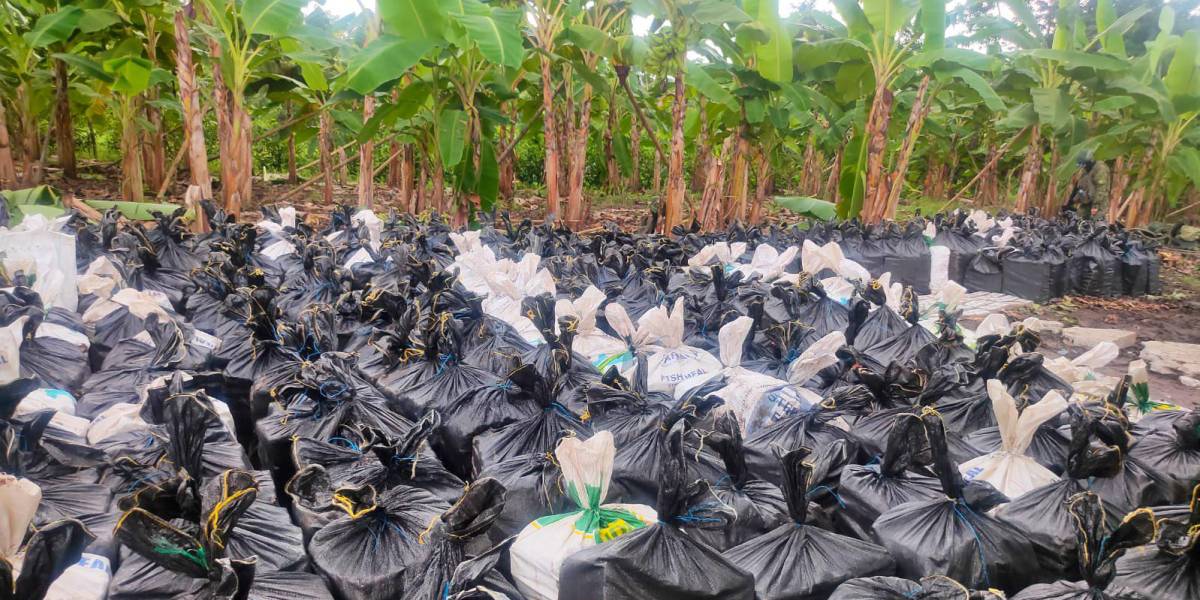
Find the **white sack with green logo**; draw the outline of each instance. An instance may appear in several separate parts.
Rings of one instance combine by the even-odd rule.
[[[519,533],[510,550],[511,573],[520,592],[529,600],[557,600],[560,568],[566,558],[578,551],[657,522],[657,513],[651,507],[633,504],[604,504],[612,472],[615,449],[612,433],[602,430],[585,441],[570,436],[559,442],[555,454],[561,468],[567,495],[580,508],[574,511],[543,517],[532,522]]]

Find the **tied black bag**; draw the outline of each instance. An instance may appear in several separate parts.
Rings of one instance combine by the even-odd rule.
[[[684,439],[686,424],[681,419],[666,433],[669,450],[664,455],[663,473],[656,508],[660,522],[571,554],[562,564],[559,580],[559,600],[642,600],[646,598],[661,600],[754,600],[754,577],[735,566],[715,550],[681,530],[679,524],[722,522],[717,516],[692,514],[688,510],[690,499],[701,489],[697,482],[688,483]]]
[[[806,600],[825,597],[844,582],[857,577],[887,575],[893,572],[896,564],[883,548],[875,544],[833,533],[805,523],[807,517],[809,484],[813,473],[813,465],[805,461],[809,453],[805,447],[785,454],[782,458],[784,475],[783,484],[791,523],[785,524],[724,553],[725,557],[738,567],[754,575],[758,600]]]
[[[1004,255],[1002,269],[1003,275],[1001,291],[1006,294],[1037,302],[1044,302],[1064,294],[1066,266],[1066,258],[1057,246],[1044,244],[1034,239],[1026,239],[1021,241],[1014,251]]]
[[[1091,492],[1084,492],[1073,496],[1066,503],[1074,525],[1077,538],[1078,568],[1083,577],[1082,581],[1063,580],[1030,586],[1014,596],[1012,600],[1141,600],[1147,598],[1140,589],[1114,585],[1115,563],[1128,549],[1150,543],[1157,529],[1154,512],[1144,507],[1127,515],[1117,527],[1111,527],[1100,498]]]
[[[945,497],[936,500],[912,502],[891,508],[875,521],[874,530],[878,538],[897,561],[899,575],[915,578],[931,574],[948,576],[971,588],[996,588],[1014,591],[1026,586],[1039,570],[1031,544],[1023,532],[988,515],[987,511],[1008,499],[989,485],[977,482],[964,485],[956,465],[951,461],[945,439],[944,425],[936,411],[925,411],[922,417],[930,443],[934,469],[940,479]]]

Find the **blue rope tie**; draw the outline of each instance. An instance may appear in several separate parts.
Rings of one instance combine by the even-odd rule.
[[[724,520],[714,517],[704,517],[697,514],[697,510],[709,507],[709,503],[703,503],[689,509],[685,514],[672,517],[672,519],[682,524],[703,523],[720,523]]]
[[[806,495],[806,498],[810,498],[814,496],[814,493],[823,490],[829,493],[836,501],[840,508],[846,508],[846,505],[844,501],[830,486],[820,485],[810,489]]]
[[[515,386],[511,380],[506,379],[494,385],[495,388],[505,391],[509,391],[513,390]]]
[[[795,348],[790,348],[788,354],[784,357],[784,362],[789,363],[789,364],[800,357],[801,353]]]
[[[350,389],[347,383],[335,380],[322,382],[317,389],[323,397],[333,400],[338,399]]]
[[[451,590],[451,583],[448,581],[444,583],[441,596],[442,600],[446,600],[449,598]]]
[[[977,530],[967,517],[959,509],[960,504],[969,514],[975,514],[966,503],[961,500],[954,500],[953,509],[957,517],[961,519],[971,532],[975,539],[977,549],[981,563],[982,574],[984,581],[984,587],[991,588],[990,577],[983,549],[983,542]]]
[[[448,366],[451,361],[455,358],[453,353],[439,354],[438,360],[439,364],[435,371],[435,375],[440,375]]]
[[[394,523],[385,515],[383,518],[369,525],[369,530],[371,534],[372,551],[377,550],[382,536],[389,528],[393,530],[403,538],[409,537],[398,524]]]
[[[575,419],[574,415],[564,406],[558,402],[553,402],[545,408],[543,412],[549,412],[553,411],[558,413],[559,415],[569,419]]]
[[[337,436],[329,438],[328,443],[343,446],[355,452],[361,453],[361,449],[359,445],[347,438]]]

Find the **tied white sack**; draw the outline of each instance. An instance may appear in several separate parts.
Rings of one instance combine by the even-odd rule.
[[[736,417],[743,432],[748,435],[786,415],[806,410],[820,402],[821,398],[811,391],[794,387],[787,381],[745,369],[741,365],[743,350],[754,323],[752,317],[742,316],[722,326],[718,334],[719,353],[724,369],[676,387],[676,396],[681,397],[694,388],[718,377],[724,377],[726,385],[714,394],[725,402],[717,412],[730,412]]]
[[[745,253],[748,245],[744,242],[738,242],[730,243],[721,241],[706,246],[702,248],[688,260],[688,267],[705,267],[714,262],[724,265],[731,265],[737,263],[738,259]]]
[[[1003,336],[1007,335],[1011,332],[1012,327],[1005,315],[1001,313],[992,313],[983,319],[975,331],[976,338],[980,338],[989,335],[996,335]]]
[[[683,298],[678,298],[670,311],[662,305],[646,312],[639,321],[639,327],[653,334],[658,340],[647,358],[647,366],[649,389],[674,395],[677,389],[690,389],[694,381],[701,381],[722,369],[721,363],[708,352],[683,343],[685,327]]]
[[[961,464],[959,468],[966,481],[979,480],[988,482],[1011,499],[1015,499],[1037,488],[1059,480],[1058,476],[1025,454],[1032,441],[1038,427],[1058,415],[1067,408],[1067,401],[1056,391],[1050,391],[1038,402],[1028,406],[1019,415],[1015,401],[1001,381],[993,379],[987,381],[987,388],[1001,437],[1001,449]]]
[[[734,269],[740,272],[747,278],[754,275],[759,275],[764,282],[771,282],[785,274],[785,270],[795,258],[800,249],[792,246],[780,252],[768,244],[760,244],[756,248],[749,264],[735,264]]]
[[[450,268],[459,274],[460,280],[470,291],[485,297],[481,305],[485,312],[512,325],[525,340],[538,346],[546,341],[531,320],[526,317],[521,305],[524,298],[544,294],[557,295],[553,277],[548,270],[540,267],[541,256],[527,252],[517,263],[506,259],[496,261],[489,248],[484,247],[457,258]]]
[[[18,318],[7,326],[0,328],[0,384],[8,384],[20,377],[20,347],[22,343],[24,324],[28,319],[27,315]]]
[[[1067,382],[1072,384],[1092,380],[1097,380],[1102,378],[1099,370],[1105,367],[1119,356],[1120,349],[1111,341],[1102,341],[1090,349],[1071,359],[1060,356],[1044,361],[1044,367]]]
[[[45,308],[60,307],[73,311],[78,309],[77,270],[75,262],[76,250],[75,236],[57,231],[42,215],[30,215],[18,226],[12,230],[0,232],[0,252],[4,256],[3,265],[9,274],[19,270],[33,276],[32,289],[39,294]]]
[[[91,295],[101,299],[109,299],[117,287],[124,285],[124,278],[107,257],[101,256],[93,260],[89,265],[84,274],[79,277],[76,284],[78,296]]]
[[[556,447],[555,455],[561,468],[566,495],[580,508],[572,512],[544,517],[533,521],[518,534],[510,549],[510,565],[512,577],[522,595],[529,600],[556,600],[558,596],[560,566],[571,554],[657,522],[657,513],[650,506],[630,504],[603,504],[610,483],[615,453],[614,436],[608,431],[600,431],[585,441],[572,437],[563,438]]]
[[[865,282],[871,280],[871,275],[866,269],[856,262],[845,258],[840,246],[835,242],[829,242],[822,246],[818,246],[810,240],[805,240],[800,250],[802,271],[812,275],[816,275],[826,268],[847,280]]]
[[[600,306],[606,299],[604,293],[594,286],[589,285],[576,300],[559,299],[555,306],[556,320],[569,316],[577,318],[576,335],[572,344],[572,350],[588,359],[592,364],[598,367],[603,363],[605,370],[625,356],[632,357],[625,342],[608,334],[596,327],[596,316]]]
[[[54,411],[49,424],[84,438],[91,425],[90,420],[75,416],[76,400],[68,391],[47,388],[35,389],[25,396],[17,405],[13,414],[18,417],[46,411]]]
[[[0,558],[6,559],[15,555],[19,549],[30,524],[36,514],[41,498],[41,491],[39,486],[29,480],[0,473]]]
[[[660,348],[656,344],[659,337],[655,329],[658,317],[654,310],[646,311],[636,325],[632,320],[623,306],[615,301],[605,306],[605,318],[621,343],[620,349],[614,347],[611,352],[600,355],[593,364],[602,373],[615,366],[620,374],[627,379],[632,379],[636,371],[638,354],[647,356]]]
[[[49,586],[42,600],[105,600],[112,573],[111,564],[106,557],[88,553],[82,553],[79,560],[65,569]],[[13,561],[14,571],[18,574],[23,566],[24,554],[15,557]]]

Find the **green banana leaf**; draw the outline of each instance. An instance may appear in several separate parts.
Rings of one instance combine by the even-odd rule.
[[[836,216],[836,205],[831,202],[815,198],[799,196],[774,196],[774,202],[779,206],[799,215],[824,220],[830,220]]]
[[[84,200],[84,203],[102,213],[113,207],[117,208],[126,219],[137,220],[154,220],[153,211],[169,214],[178,209],[179,205],[168,203],[143,203],[123,201],[93,200]],[[193,211],[189,210],[185,215],[185,219],[190,219],[194,217]]]

